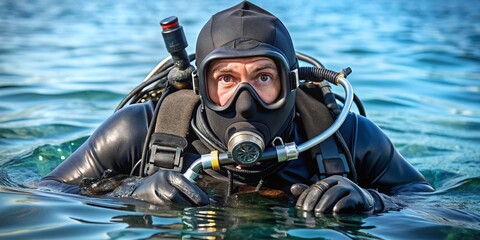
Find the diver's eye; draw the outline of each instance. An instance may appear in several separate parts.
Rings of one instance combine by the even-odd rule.
[[[270,75],[266,74],[261,74],[258,78],[257,80],[261,82],[267,82],[271,81],[272,77]]]
[[[229,75],[223,75],[218,78],[218,82],[221,82],[228,83],[233,81],[233,77]]]

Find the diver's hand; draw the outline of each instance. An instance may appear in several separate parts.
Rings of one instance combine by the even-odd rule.
[[[209,202],[209,198],[198,186],[191,182],[180,173],[172,171],[160,170],[158,172],[146,178],[144,182],[139,185],[133,192],[131,196],[135,198],[155,204],[160,204],[173,203],[190,206],[198,206],[207,205]]]
[[[302,192],[296,203],[296,208],[308,212],[323,213],[327,212],[342,213],[369,213],[383,211],[383,204],[380,195],[374,190],[367,190],[363,189],[348,179],[340,176],[330,176],[312,185]],[[298,193],[303,187],[300,185],[294,184],[291,189],[293,195],[298,195]]]
[[[304,191],[308,189],[309,186],[305,184],[300,183],[296,183],[291,186],[290,190],[293,196],[298,199]]]

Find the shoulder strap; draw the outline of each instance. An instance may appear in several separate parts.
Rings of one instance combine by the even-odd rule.
[[[191,90],[186,89],[177,91],[167,95],[159,107],[159,111],[155,123],[155,131],[152,136],[149,145],[149,150],[148,161],[145,168],[145,174],[150,175],[155,172],[159,168],[177,171],[181,171],[183,165],[182,156],[183,150],[187,147],[188,143],[186,139],[190,126],[190,122],[195,110],[199,103],[199,97]]]
[[[306,93],[299,87],[297,91],[296,105],[297,109],[300,114],[307,138],[310,139],[320,134],[328,128],[332,124],[334,120],[329,110],[323,103]],[[332,175],[341,175],[347,177],[350,170],[344,154],[340,152],[333,135],[310,150],[311,158],[315,160],[320,179],[322,179]]]
[[[161,132],[185,137],[187,135],[189,128],[191,119],[195,109],[199,103],[199,96],[195,94],[192,90],[184,89],[186,90],[179,90],[166,96],[160,108],[156,123],[155,132]]]

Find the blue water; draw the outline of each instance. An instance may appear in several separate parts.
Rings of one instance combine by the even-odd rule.
[[[405,158],[423,173],[437,191],[432,194],[397,197],[407,205],[402,210],[376,215],[305,216],[283,202],[252,195],[239,198],[235,205],[226,207],[210,206],[197,208],[173,209],[130,200],[96,198],[31,190],[26,187],[44,176],[72,153],[115,108],[119,101],[149,73],[167,54],[162,41],[158,21],[171,15],[177,15],[184,27],[190,45],[187,50],[193,52],[197,33],[210,15],[231,5],[226,1],[139,1],[7,0],[0,3],[0,239],[143,239],[147,238],[254,239],[310,239],[314,238],[337,239],[475,239],[480,232],[480,1],[453,0],[449,1],[350,1],[346,0],[328,1],[253,1],[280,17],[292,34],[297,50],[317,58],[329,69],[339,70],[350,65],[354,72],[349,76],[356,93],[364,101],[368,116],[387,133]]]

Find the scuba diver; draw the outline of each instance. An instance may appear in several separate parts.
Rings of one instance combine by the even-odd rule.
[[[200,206],[212,203],[209,197],[194,181],[202,175],[211,177],[217,181],[228,182],[228,194],[232,193],[234,185],[250,185],[258,189],[265,187],[281,190],[296,198],[296,207],[302,211],[319,213],[332,212],[364,213],[383,212],[399,207],[394,203],[392,196],[405,193],[434,191],[422,175],[402,157],[382,130],[364,116],[349,111],[348,101],[352,99],[351,94],[344,101],[343,107],[339,105],[325,80],[348,87],[344,80],[350,72],[348,68],[339,73],[324,69],[321,63],[295,51],[291,37],[283,23],[268,11],[245,1],[212,16],[199,33],[195,55],[186,55],[186,43],[182,28],[174,16],[161,22],[164,38],[172,57],[148,76],[146,80],[72,155],[36,184],[36,188],[79,194],[82,178],[100,178],[107,171],[112,175],[136,176],[135,181],[123,181],[118,188],[125,190],[117,196],[135,198],[155,204],[176,204],[190,206]],[[311,62],[316,67],[299,67],[300,60]],[[196,68],[189,64],[195,59]]]

